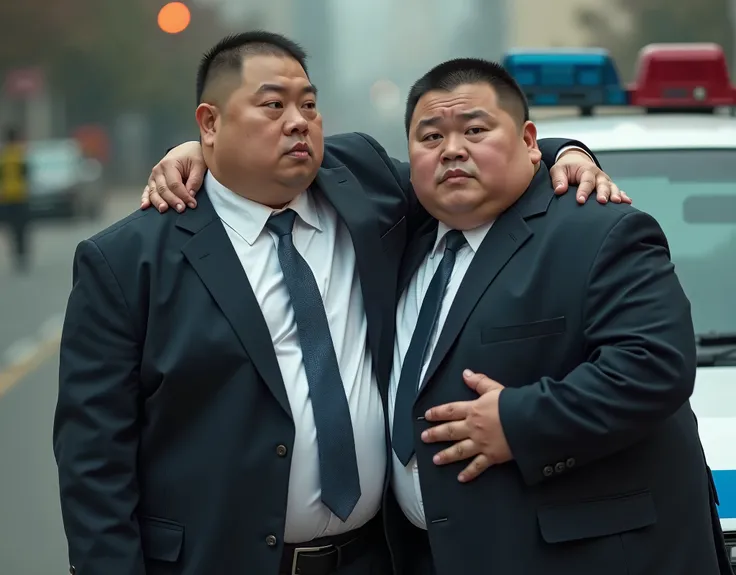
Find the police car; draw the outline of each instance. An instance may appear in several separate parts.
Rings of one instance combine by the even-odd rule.
[[[655,217],[667,235],[676,272],[692,304],[693,322],[697,333],[698,369],[692,402],[708,463],[712,469],[719,500],[718,511],[733,563],[736,569],[736,116],[736,89],[731,84],[722,48],[713,44],[653,44],[641,50],[634,84],[623,88],[611,56],[604,50],[509,51],[503,63],[523,88],[531,106],[540,137],[574,137],[586,143],[594,151],[604,170],[632,197],[635,206]],[[566,109],[575,113],[548,119],[538,119],[536,114],[558,115]]]

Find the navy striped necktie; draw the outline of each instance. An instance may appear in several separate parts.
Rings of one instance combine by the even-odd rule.
[[[323,301],[313,274],[307,263],[294,246],[292,232],[296,213],[289,209],[271,217],[265,225],[279,237],[278,256],[295,316],[317,433],[322,502],[345,523],[360,498],[361,493],[351,416],[325,311]]]
[[[402,366],[395,405],[392,431],[392,443],[394,451],[404,466],[408,465],[414,453],[413,407],[420,385],[420,378],[428,348],[437,325],[445,292],[455,264],[456,254],[466,243],[465,235],[459,230],[450,230],[445,237],[445,249],[443,258],[432,279],[423,300],[417,322]]]

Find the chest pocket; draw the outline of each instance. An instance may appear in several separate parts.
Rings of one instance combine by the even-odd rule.
[[[516,341],[561,334],[566,331],[566,319],[563,315],[559,317],[521,324],[498,327],[485,326],[481,328],[481,344],[489,344]]]

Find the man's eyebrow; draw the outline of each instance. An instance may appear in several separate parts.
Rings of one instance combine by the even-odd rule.
[[[493,117],[489,113],[484,110],[479,109],[475,110],[460,113],[455,116],[464,121],[468,121],[476,119],[484,119],[489,120]],[[420,130],[424,128],[437,126],[445,119],[440,116],[432,116],[434,117],[425,118],[419,121],[417,128]]]
[[[288,92],[287,88],[281,85],[277,84],[265,83],[260,86],[256,92],[256,94],[260,94],[268,92],[274,92],[284,94]],[[301,94],[310,94],[317,95],[317,88],[312,84],[310,84],[301,89]]]

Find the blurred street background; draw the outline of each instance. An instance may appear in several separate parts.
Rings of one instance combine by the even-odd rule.
[[[310,75],[318,87],[326,134],[361,130],[372,134],[393,155],[405,160],[404,101],[410,84],[431,66],[450,57],[471,56],[499,59],[509,47],[601,46],[610,50],[625,81],[631,80],[639,48],[650,42],[715,42],[723,46],[732,70],[734,65],[736,0],[402,0],[184,0],[182,6],[165,6],[167,0],[3,0],[0,4],[0,132],[13,126],[23,135],[28,155],[31,210],[27,268],[20,270],[13,264],[11,235],[0,225],[0,574],[47,575],[67,572],[66,544],[60,518],[56,472],[51,445],[51,426],[56,397],[59,331],[71,283],[72,256],[77,243],[136,209],[150,169],[172,145],[199,138],[195,120],[195,74],[200,55],[226,33],[261,28],[284,33],[303,44],[309,53]]]

